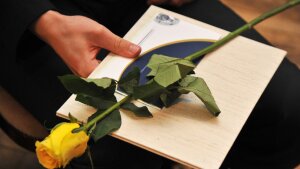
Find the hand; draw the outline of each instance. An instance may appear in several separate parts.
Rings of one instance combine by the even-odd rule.
[[[156,5],[167,4],[179,7],[180,6],[184,5],[185,4],[194,1],[192,0],[147,0],[147,3],[150,4]]]
[[[140,54],[141,48],[138,46],[121,38],[114,34],[105,27],[94,21],[86,17],[80,16],[66,16],[54,11],[48,11],[39,18],[33,26],[33,30],[39,37],[50,45],[63,60],[73,73],[83,77],[86,77],[96,68],[100,61],[96,59],[97,53],[103,48],[107,49],[116,54],[127,57],[134,57]]]

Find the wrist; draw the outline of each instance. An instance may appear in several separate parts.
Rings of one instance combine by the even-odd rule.
[[[49,10],[39,17],[36,22],[32,25],[32,29],[35,34],[40,38],[46,42],[49,43],[51,39],[51,37],[55,37],[55,35],[57,32],[57,25],[60,24],[63,19],[63,15],[55,11]]]

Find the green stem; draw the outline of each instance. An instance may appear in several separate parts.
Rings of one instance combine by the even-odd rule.
[[[217,41],[211,45],[203,49],[185,57],[185,59],[192,61],[193,60],[197,59],[206,54],[215,50],[226,43],[238,36],[245,31],[250,29],[256,25],[257,24],[283,11],[299,4],[300,4],[300,0],[290,0],[290,1],[286,3],[279,7],[273,9],[263,14],[246,24],[232,32],[227,35],[221,39]],[[127,96],[121,100],[105,111],[97,116],[82,127],[77,129],[74,129],[74,132],[84,130],[87,132],[91,127],[104,118],[116,109],[120,107],[123,103],[133,98],[130,97],[132,96]]]
[[[114,105],[107,109],[102,113],[97,116],[83,126],[83,130],[87,131],[90,128],[99,121],[106,117],[108,115],[116,109],[118,109],[122,104],[131,99],[131,96],[129,95],[123,98],[123,99],[116,103]]]
[[[184,58],[191,61],[199,58],[204,55],[217,49],[218,48],[231,40],[247,30],[251,29],[253,27],[257,24],[272,16],[273,16],[283,11],[299,4],[300,4],[300,0],[292,0],[288,2],[279,7],[273,9],[265,13],[254,19],[248,23],[232,32],[223,38],[217,41],[211,45],[186,57]]]

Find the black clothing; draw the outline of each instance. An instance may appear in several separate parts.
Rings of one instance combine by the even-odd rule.
[[[143,0],[50,0],[9,0],[0,2],[2,8],[0,18],[2,22],[0,29],[0,50],[1,54],[0,73],[0,84],[11,94],[41,122],[50,128],[61,120],[55,116],[55,112],[66,100],[70,95],[62,86],[56,77],[71,72],[52,49],[32,34],[28,28],[38,17],[48,10],[55,10],[68,15],[82,15],[92,18],[107,27],[119,36],[123,36],[144,12],[148,7]],[[297,103],[300,99],[300,71],[292,64],[288,60],[284,60],[259,101],[222,165],[222,168],[291,168],[300,163],[300,137],[297,132],[300,128],[300,107]],[[108,136],[93,145],[92,152],[96,168],[162,168],[164,159],[158,156]],[[244,21],[218,1],[212,0],[198,0],[179,8],[164,6],[164,7],[182,14],[221,28],[231,31],[244,24]],[[73,161],[70,166],[74,168],[87,168],[89,164],[86,157],[82,157]],[[243,34],[247,37],[268,44],[268,42],[253,29]]]

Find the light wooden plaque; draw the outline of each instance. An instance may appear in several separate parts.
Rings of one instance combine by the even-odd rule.
[[[180,102],[170,107],[159,110],[149,107],[154,116],[153,118],[137,118],[129,112],[121,111],[122,121],[122,125],[120,129],[112,134],[112,136],[130,143],[165,157],[194,168],[208,168],[210,169],[219,168],[242,128],[258,100],[287,52],[243,37],[238,37],[221,48],[205,57],[200,63],[195,70],[197,76],[204,78],[212,92],[222,113],[216,118],[209,114],[200,101],[196,101],[195,96],[191,94],[184,98],[191,101]],[[132,40],[139,31],[156,15],[162,12],[194,24],[216,32],[224,36],[229,32],[215,27],[186,17],[154,6],[152,6],[126,35],[125,39]],[[68,112],[84,122],[95,110],[95,109],[75,101],[75,96],[71,96],[61,108],[57,112],[57,116],[67,118]],[[109,61],[109,59],[105,59],[90,76],[95,78]],[[118,99],[122,98],[121,94],[116,94]],[[143,103],[136,102],[139,106]]]

